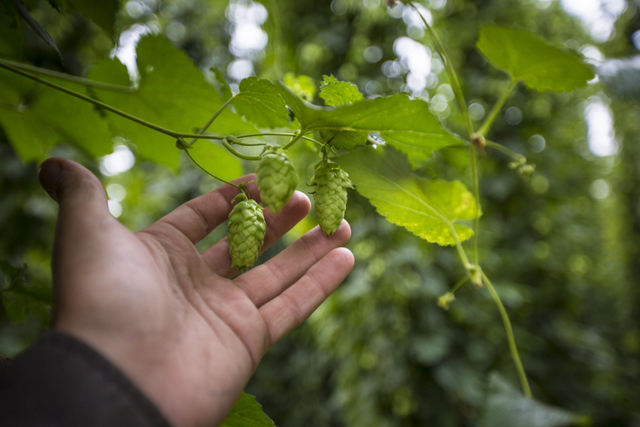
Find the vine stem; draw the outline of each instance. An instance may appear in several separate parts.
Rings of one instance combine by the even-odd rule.
[[[0,67],[45,85],[92,104],[132,121],[151,129],[174,138],[198,138],[205,139],[222,140],[225,136],[215,135],[203,135],[177,132],[154,124],[113,107],[107,104],[84,95],[33,75],[6,64],[0,62]]]
[[[15,68],[31,72],[65,80],[87,86],[113,91],[129,93],[135,92],[137,89],[132,86],[124,86],[105,83],[95,81],[72,75],[43,68],[38,67],[28,64],[2,59],[0,59],[0,64],[4,64]]]
[[[485,284],[498,308],[504,324],[509,344],[511,355],[519,375],[524,393],[527,398],[531,399],[532,395],[525,371],[519,356],[511,324],[507,313],[497,292],[484,272],[480,269],[478,261],[478,238],[479,218],[476,214],[474,221],[473,265],[470,263],[453,225],[449,225],[459,257],[469,275],[473,278],[480,273],[482,282]],[[508,97],[515,88],[518,82],[512,80],[503,95],[494,106],[487,119],[476,134],[475,133],[458,78],[444,47],[436,33],[412,1],[407,3],[418,13],[434,41],[437,50],[443,62],[452,83],[452,88],[465,122],[469,137],[473,140],[476,135],[483,136],[490,128]],[[471,143],[471,164],[474,186],[474,191],[477,202],[479,205],[479,191],[476,148]]]
[[[295,135],[289,143],[285,144],[282,148],[284,150],[285,150],[289,148],[293,145],[299,140],[303,138],[303,134],[301,130],[298,134],[293,134]]]
[[[468,258],[460,241],[457,233],[453,224],[449,223],[451,233],[454,240],[457,252],[464,267],[468,274],[471,274],[472,267],[474,267],[470,263]]]
[[[434,41],[436,49],[443,62],[446,71],[450,78],[455,97],[464,119],[469,138],[473,139],[475,134],[472,121],[466,105],[466,101],[460,85],[459,80],[444,46],[436,33],[413,2],[407,3],[417,12]],[[470,149],[472,175],[474,186],[474,195],[477,203],[476,208],[477,210],[480,202],[479,191],[477,157],[473,144],[471,144]],[[474,230],[473,247],[473,260],[475,267],[479,269],[478,248],[479,218],[477,214],[473,226]]]
[[[245,160],[252,161],[256,161],[260,160],[260,157],[253,156],[249,156],[241,153],[236,150],[229,144],[227,140],[223,138],[223,139],[220,140],[223,146],[230,152],[237,157],[238,157]]]
[[[471,171],[473,180],[474,194],[476,201],[476,211],[473,226],[474,233],[473,240],[473,262],[476,268],[479,268],[478,239],[480,218],[479,211],[480,207],[479,188],[479,177],[477,163],[477,154],[476,149],[473,144],[469,147],[471,160]],[[478,283],[474,284],[478,286]]]
[[[466,127],[471,139],[474,133],[473,126],[466,104],[466,101],[460,85],[459,80],[448,55],[444,47],[437,34],[429,24],[418,8],[411,1],[407,3],[417,12],[434,41],[436,49],[443,62],[445,69],[451,80],[453,91],[458,104],[464,119]]]
[[[211,125],[215,120],[222,112],[231,102],[235,97],[235,95],[224,102],[218,110],[214,114],[210,119],[197,133],[198,135],[202,135]],[[199,139],[197,138],[192,138],[187,144],[191,147]]]
[[[528,399],[532,399],[532,394],[525,371],[518,352],[512,328],[507,312],[497,292],[484,272],[481,272],[482,278],[485,285],[489,291],[493,299],[499,310],[506,332],[512,359],[516,367],[521,383],[524,394]]]
[[[265,133],[249,134],[245,134],[235,135],[236,138],[245,138],[265,136],[281,136],[296,137],[298,134],[294,132],[263,132]],[[313,138],[306,136],[301,136],[302,139],[322,145],[323,143]],[[265,145],[264,143],[260,145]],[[257,145],[259,144],[254,144]]]
[[[500,313],[506,333],[509,345],[511,357],[516,367],[522,386],[523,391],[525,396],[530,399],[532,398],[531,390],[518,352],[512,327],[506,310],[500,298],[495,289],[486,275],[478,266],[474,266],[470,264],[453,225],[454,224],[450,224],[450,229],[455,242],[456,248],[461,261],[468,274],[469,274],[473,280],[474,274],[480,273],[482,281],[489,291]]]
[[[511,80],[509,84],[504,92],[500,98],[493,107],[484,123],[481,126],[477,133],[482,136],[486,135],[489,130],[500,112],[506,101],[513,91],[518,84],[518,80]]]
[[[205,168],[198,162],[194,159],[187,149],[183,149],[182,151],[184,151],[192,162],[199,168],[204,172],[215,179],[224,183],[230,185],[239,189],[242,190],[242,188],[238,185],[232,183],[221,178],[220,178],[213,174]]]

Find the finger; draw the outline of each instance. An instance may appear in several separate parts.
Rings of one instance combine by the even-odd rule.
[[[70,160],[59,158],[51,158],[42,163],[39,172],[39,179],[42,186],[59,205],[58,217],[54,250],[54,282],[58,282],[57,277],[59,273],[67,268],[73,268],[79,270],[87,266],[94,256],[95,249],[100,246],[100,242],[109,242],[114,231],[124,229],[110,213],[108,209],[106,193],[101,183],[95,175],[82,166]]]
[[[342,224],[335,233],[329,236],[325,236],[319,227],[314,228],[272,259],[235,279],[236,285],[244,290],[258,308],[277,296],[299,279],[315,264],[325,257],[332,250],[343,245],[349,240],[351,233],[349,224],[343,220]]]
[[[259,310],[267,326],[271,346],[277,341],[308,318],[315,309],[333,292],[352,270],[354,263],[354,258],[351,252],[345,248],[337,248],[330,252],[307,272],[303,277],[277,297],[262,306]]]
[[[108,209],[106,193],[101,183],[95,175],[83,166],[70,160],[61,158],[51,158],[42,163],[39,170],[39,180],[41,185],[50,196],[59,203],[59,214],[58,227],[71,223],[79,235],[92,230],[103,221],[115,221]]]
[[[308,197],[303,192],[295,191],[290,201],[286,203],[281,211],[274,215],[267,209],[263,210],[264,215],[267,226],[264,242],[261,252],[263,252],[276,241],[292,228],[309,213],[311,205]],[[228,251],[228,243],[226,237],[201,254],[206,263],[219,275],[225,277],[230,277],[237,274],[239,270],[231,268],[231,260]]]
[[[160,233],[168,228],[176,230],[185,236],[194,244],[200,241],[219,225],[226,220],[233,206],[232,200],[241,190],[231,185],[225,184],[210,192],[189,201],[183,204],[148,227],[144,231],[151,234]],[[255,183],[255,173],[237,179],[231,182],[237,184],[244,182],[254,181],[246,186],[252,198],[260,203],[259,192]]]

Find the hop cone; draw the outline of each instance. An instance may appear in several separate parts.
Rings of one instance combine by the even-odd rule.
[[[316,188],[314,194],[316,218],[322,230],[325,235],[331,235],[337,230],[341,223],[345,212],[347,200],[347,188],[353,188],[346,172],[341,169],[339,165],[326,161],[322,161],[316,165],[314,177],[312,183]]]
[[[264,240],[266,229],[266,225],[261,207],[253,200],[247,198],[243,193],[241,193],[233,199],[239,201],[229,214],[228,229],[228,245],[233,267],[235,267],[242,271],[250,268],[258,257]]]
[[[262,156],[256,171],[257,175],[257,184],[262,201],[269,208],[272,213],[276,213],[281,210],[285,203],[289,201],[298,183],[298,176],[292,163],[283,151],[275,150],[266,151]]]

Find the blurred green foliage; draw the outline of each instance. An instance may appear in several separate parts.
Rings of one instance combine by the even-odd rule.
[[[636,283],[640,271],[640,109],[632,91],[619,90],[630,72],[638,82],[638,70],[631,68],[571,93],[532,92],[522,84],[508,99],[489,137],[523,155],[537,168],[528,181],[508,167],[510,158],[490,149],[480,159],[482,216],[480,233],[480,257],[510,315],[534,395],[540,401],[591,417],[595,426],[640,426],[640,292]],[[436,306],[437,299],[456,284],[462,274],[454,251],[428,244],[380,217],[366,199],[351,191],[347,215],[354,233],[348,245],[357,258],[353,273],[308,322],[278,343],[266,356],[248,387],[278,426],[408,426],[413,425],[480,426],[492,372],[498,371],[510,384],[518,384],[498,313],[487,291],[466,285],[457,292],[448,312]],[[399,60],[397,41],[401,37],[430,44],[430,39],[400,5],[388,11],[376,0],[230,2],[221,0],[134,0],[122,2],[115,28],[122,44],[135,33],[164,34],[205,72],[215,65],[236,91],[242,66],[260,77],[285,80],[285,74],[310,76],[318,87],[325,74],[355,83],[366,96],[392,93],[405,89],[408,59]],[[503,72],[490,66],[474,46],[480,26],[492,23],[525,29],[567,49],[600,54],[605,60],[638,56],[631,37],[640,27],[639,3],[627,0],[610,39],[595,42],[578,19],[566,14],[558,1],[458,0],[422,1],[454,63],[471,109],[487,113],[509,82]],[[36,163],[22,164],[2,133],[0,145],[0,258],[18,269],[27,264],[25,287],[50,287],[49,270],[56,206],[37,184]],[[96,159],[77,149],[61,145],[47,154],[67,156],[86,165],[102,178],[113,210],[130,229],[138,230],[190,198],[218,185],[181,159],[177,173],[138,159],[130,169],[117,173],[109,168],[109,158]],[[46,1],[24,2],[60,48],[61,56],[10,13],[0,15],[0,53],[3,57],[82,76],[113,50],[113,39],[96,25],[71,11],[60,14]],[[23,321],[12,323],[4,292],[0,314],[0,355],[14,355],[32,342],[49,322],[38,309]],[[457,132],[465,130],[437,55],[431,50],[432,71],[425,90],[412,95],[430,99],[435,113]],[[589,148],[585,111],[596,102],[611,109],[618,152],[599,158]],[[453,147],[441,151],[418,171],[427,178],[468,179],[468,151]],[[254,18],[270,41],[262,50],[233,45],[234,31]],[[293,149],[303,191],[317,157],[301,144]],[[314,224],[309,218],[262,257],[269,257]],[[203,249],[225,235],[218,229],[199,245]],[[3,268],[2,291],[14,285]],[[0,116],[8,100],[0,98]],[[324,103],[316,91],[315,104]]]

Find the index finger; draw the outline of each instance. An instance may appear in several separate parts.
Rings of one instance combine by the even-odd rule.
[[[145,229],[146,232],[154,233],[167,225],[186,236],[194,245],[205,237],[219,225],[226,220],[233,207],[232,200],[241,190],[229,184],[225,184],[210,192],[186,202]],[[230,181],[235,184],[253,181],[245,187],[256,202],[260,202],[259,192],[255,182],[255,173]]]

